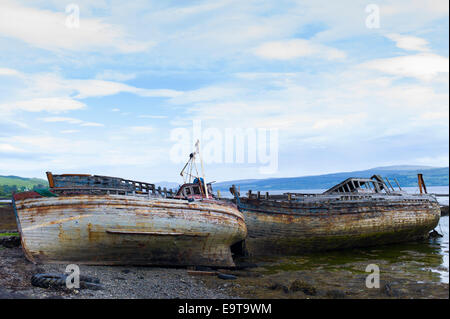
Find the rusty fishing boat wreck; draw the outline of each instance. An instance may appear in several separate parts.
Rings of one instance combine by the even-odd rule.
[[[393,188],[391,184],[387,185],[379,175],[371,178],[350,178],[320,194],[286,193],[282,195],[273,195],[249,192],[242,198],[234,185],[230,190],[239,209],[244,215],[248,231],[248,235],[241,249],[250,256],[257,256],[287,254],[297,254],[307,252],[368,246],[411,241],[427,237],[429,232],[437,226],[440,216],[440,207],[434,196],[427,194],[413,195]]]
[[[13,203],[25,255],[30,261],[40,263],[66,263],[112,265],[160,265],[183,266],[199,265],[210,266],[234,266],[230,246],[246,237],[246,227],[243,216],[237,209],[235,205],[215,199],[212,194],[210,185],[206,186],[200,178],[182,185],[177,192],[156,187],[152,184],[105,176],[74,174],[55,175],[47,172],[50,190],[17,193],[13,195]]]

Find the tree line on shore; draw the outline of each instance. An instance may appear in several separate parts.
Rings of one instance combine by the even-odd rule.
[[[47,186],[42,184],[38,184],[31,187],[12,185],[0,185],[0,197],[11,197],[14,191],[15,192],[19,192],[33,190],[47,187]]]

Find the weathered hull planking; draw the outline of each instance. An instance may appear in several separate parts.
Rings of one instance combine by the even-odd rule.
[[[70,196],[15,199],[15,208],[24,252],[29,260],[39,263],[68,263],[114,265],[173,265],[180,266],[197,265],[220,266],[234,266],[230,246],[235,243],[244,239],[246,235],[246,226],[242,215],[235,207],[215,201],[201,201],[189,202],[185,200],[117,195],[80,195]]]
[[[425,199],[379,200],[345,200],[349,196],[330,198],[326,200],[292,201],[263,200],[240,198],[238,204],[239,209],[244,215],[248,231],[248,236],[245,242],[247,252],[251,255],[299,254],[305,252],[369,246],[418,240],[427,236],[429,232],[437,226],[440,216],[440,208],[438,203],[432,200]]]

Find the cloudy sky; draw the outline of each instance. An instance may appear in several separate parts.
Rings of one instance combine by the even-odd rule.
[[[193,120],[201,120],[202,127],[224,132],[226,128],[277,129],[277,169],[270,174],[262,174],[259,163],[206,163],[205,170],[208,179],[220,181],[233,179],[296,176],[363,169],[386,165],[411,164],[447,166],[449,158],[449,58],[449,32],[448,1],[422,1],[253,1],[224,0],[210,1],[120,1],[0,0],[0,174],[43,178],[47,169],[56,173],[87,173],[125,177],[151,182],[164,181],[180,182],[179,172],[184,164],[173,160],[170,155],[176,142],[171,135],[177,128],[192,129]]]

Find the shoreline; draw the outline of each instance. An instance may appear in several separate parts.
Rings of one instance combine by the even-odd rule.
[[[272,298],[285,299],[449,299],[449,284],[437,281],[438,274],[422,268],[420,261],[428,257],[414,251],[413,257],[418,260],[415,265],[396,257],[392,260],[374,259],[370,261],[380,266],[380,287],[375,289],[368,289],[365,284],[368,275],[365,271],[368,262],[349,259],[335,265],[327,256],[334,256],[339,253],[322,254],[320,260],[311,265],[308,256],[282,257],[277,259],[259,260],[254,268],[216,269],[222,273],[236,276],[236,280],[224,280],[212,275],[198,276],[189,275],[189,268],[175,268],[119,266],[80,266],[81,275],[85,275],[98,278],[105,289],[100,290],[81,289],[77,290],[39,288],[31,285],[31,275],[38,273],[64,273],[66,265],[56,264],[33,264],[27,260],[20,246],[11,248],[0,247],[0,298],[63,299],[196,299]],[[379,251],[383,247],[376,247],[368,253]],[[345,256],[348,252],[343,251],[341,255]]]

